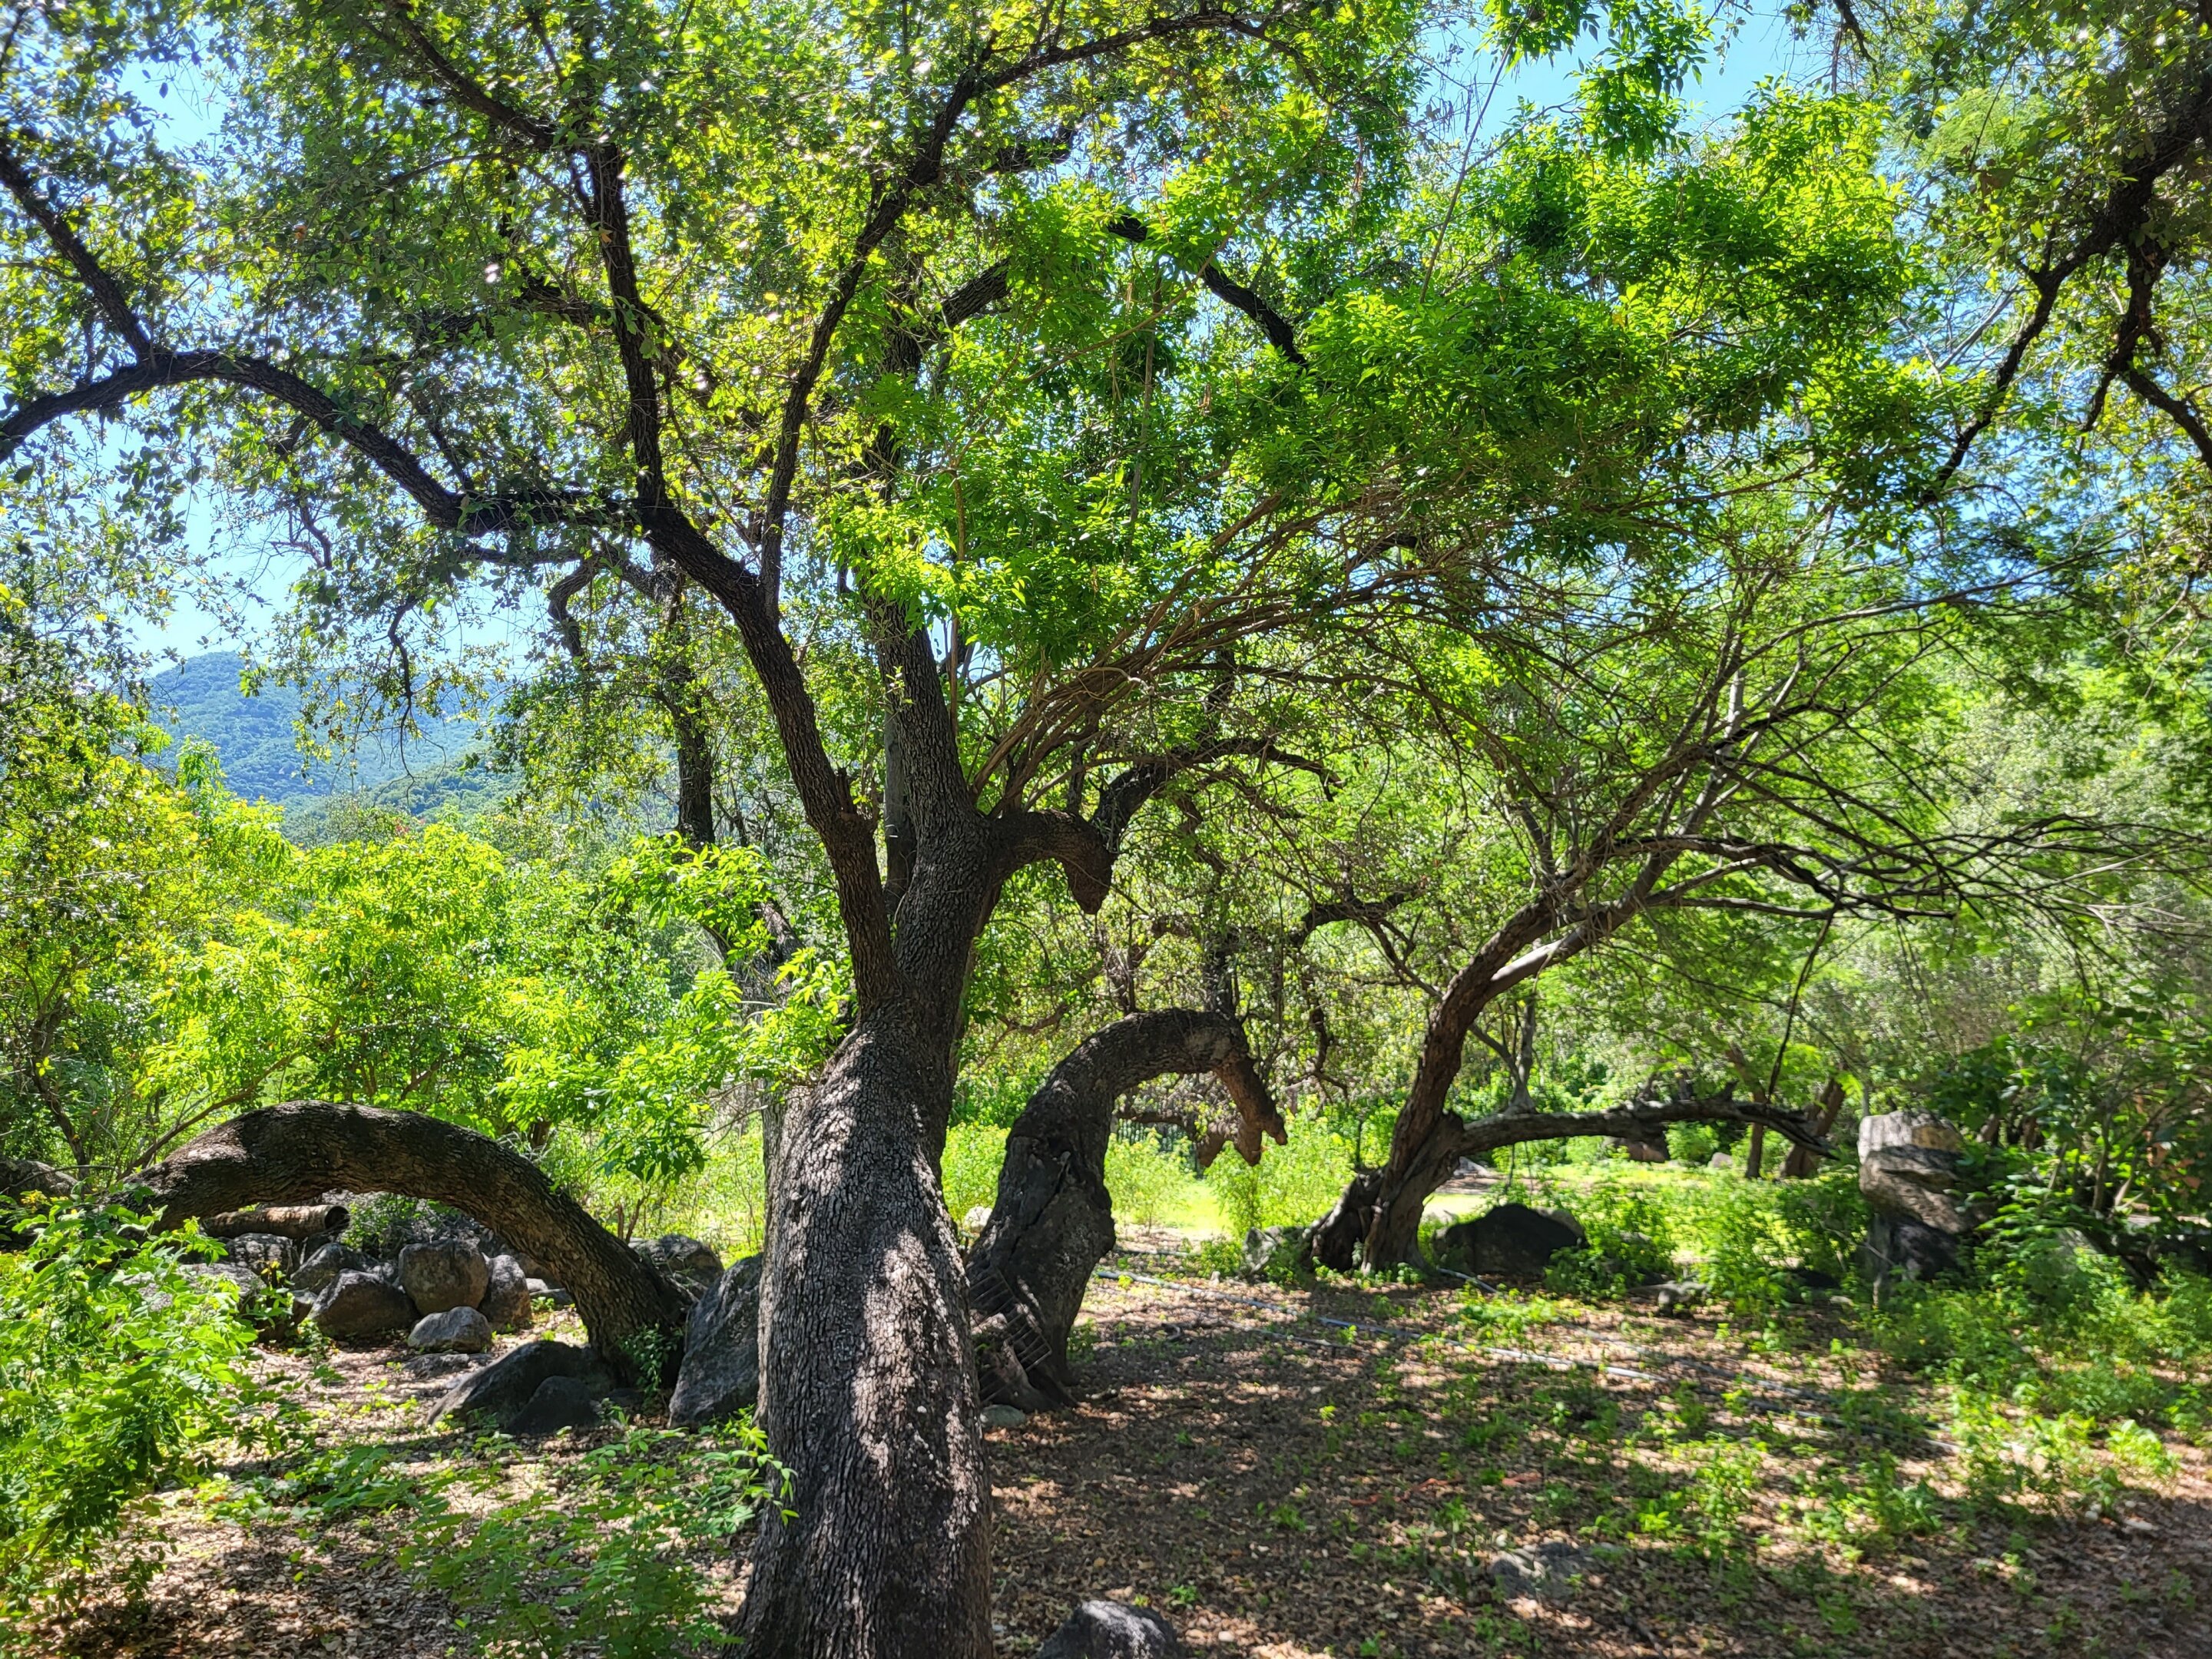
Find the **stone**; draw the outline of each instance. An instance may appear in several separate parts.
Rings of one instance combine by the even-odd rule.
[[[528,1279],[517,1257],[507,1253],[490,1259],[489,1285],[478,1307],[494,1330],[518,1331],[528,1328],[532,1322],[532,1298]]]
[[[989,1205],[979,1205],[971,1207],[963,1218],[961,1224],[963,1231],[971,1236],[980,1235],[988,1224],[993,1211]]]
[[[1492,1557],[1486,1570],[1504,1599],[1531,1596],[1551,1602],[1565,1599],[1594,1564],[1590,1553],[1569,1541],[1552,1540],[1506,1551]]]
[[[295,1288],[311,1296],[319,1296],[345,1271],[364,1271],[369,1267],[368,1257],[339,1243],[329,1243],[306,1255],[290,1276]]]
[[[559,1376],[582,1382],[589,1391],[604,1390],[613,1382],[590,1348],[542,1339],[520,1345],[464,1379],[434,1406],[429,1420],[485,1413],[504,1420],[520,1412],[546,1380]]]
[[[475,1308],[459,1307],[425,1316],[412,1327],[408,1336],[408,1346],[420,1352],[439,1353],[483,1353],[493,1347],[493,1329],[483,1313]]]
[[[1296,1255],[1304,1250],[1308,1230],[1302,1227],[1273,1226],[1248,1230],[1243,1244],[1242,1266],[1246,1273],[1261,1274],[1294,1264]]]
[[[534,1304],[537,1300],[544,1299],[552,1308],[558,1309],[573,1305],[573,1296],[567,1290],[538,1277],[531,1277],[525,1281]]]
[[[1562,1212],[1542,1212],[1516,1202],[1507,1202],[1473,1219],[1453,1224],[1439,1237],[1438,1262],[1450,1270],[1469,1275],[1489,1273],[1518,1276],[1540,1276],[1555,1255],[1583,1247],[1587,1237],[1580,1225]]]
[[[1065,1623],[1036,1651],[1035,1659],[1179,1659],[1186,1652],[1174,1628],[1156,1612],[1095,1598],[1080,1603]]]
[[[1926,1224],[1915,1219],[1876,1212],[1869,1217],[1867,1234],[1860,1250],[1860,1265],[1867,1279],[1880,1285],[1893,1276],[1915,1280],[1929,1280],[1956,1271],[1960,1266],[1960,1237],[1957,1232]]]
[[[289,1278],[299,1260],[297,1246],[293,1240],[277,1234],[245,1233],[232,1236],[225,1241],[226,1260],[258,1273],[266,1283]]]
[[[252,1269],[241,1263],[227,1261],[213,1263],[186,1263],[184,1272],[204,1281],[219,1283],[234,1291],[239,1317],[262,1333],[287,1333],[312,1310],[312,1304],[285,1286],[274,1286]],[[156,1307],[166,1306],[168,1299],[156,1291],[149,1298]]]
[[[489,1286],[489,1264],[474,1243],[459,1239],[409,1244],[399,1252],[397,1267],[398,1282],[421,1316],[438,1313],[459,1307],[477,1307]]]
[[[349,1270],[343,1272],[314,1304],[312,1316],[318,1328],[334,1340],[367,1340],[389,1336],[410,1330],[418,1317],[406,1293],[382,1277],[371,1273]]]
[[[574,1376],[554,1376],[543,1382],[508,1425],[508,1431],[518,1437],[538,1437],[554,1434],[564,1429],[595,1428],[599,1422],[598,1399],[586,1383]]]
[[[1003,1404],[993,1404],[985,1408],[982,1414],[982,1423],[987,1429],[1007,1430],[1018,1429],[1028,1422],[1028,1414],[1017,1407]]]
[[[1927,1279],[1957,1269],[1968,1222],[1954,1196],[1962,1170],[1966,1141],[1955,1127],[1933,1113],[1911,1110],[1869,1115],[1861,1122],[1859,1187],[1873,1213],[1861,1254],[1861,1268],[1878,1286],[1892,1276]]]
[[[1662,1316],[1686,1313],[1704,1302],[1709,1293],[1708,1287],[1698,1280],[1679,1280],[1662,1283],[1657,1288],[1655,1310]]]
[[[659,1271],[665,1279],[695,1301],[714,1289],[724,1269],[718,1255],[702,1241],[683,1235],[667,1235],[648,1241],[632,1241],[631,1250]]]
[[[416,1355],[406,1360],[401,1367],[404,1375],[411,1382],[447,1381],[458,1376],[473,1371],[483,1363],[479,1358],[466,1353],[454,1352],[427,1352]]]
[[[1663,1164],[1671,1161],[1671,1151],[1663,1140],[1619,1138],[1611,1143],[1632,1161],[1656,1164]]]
[[[1710,1170],[1723,1172],[1734,1170],[1735,1161],[1731,1155],[1724,1152],[1716,1152],[1708,1160],[1707,1166]]]
[[[688,1427],[725,1419],[757,1403],[759,1380],[758,1317],[761,1258],[757,1255],[738,1260],[695,1305],[686,1328],[684,1349],[667,1413],[672,1426]]]

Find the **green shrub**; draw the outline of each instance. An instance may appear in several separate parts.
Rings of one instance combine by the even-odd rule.
[[[1139,1226],[1165,1225],[1188,1217],[1205,1205],[1205,1189],[1188,1168],[1188,1154],[1182,1147],[1166,1148],[1149,1129],[1132,1133],[1119,1130],[1108,1146],[1104,1172],[1116,1220]],[[1244,1227],[1255,1223],[1239,1223],[1235,1230],[1240,1237]]]
[[[1703,1169],[1708,1166],[1711,1158],[1719,1149],[1718,1140],[1711,1125],[1701,1123],[1672,1125],[1667,1131],[1668,1151],[1674,1161],[1693,1168]]]
[[[948,1211],[957,1223],[974,1207],[994,1206],[1008,1134],[1006,1128],[986,1122],[955,1124],[948,1130],[941,1166],[944,1191]]]
[[[1675,1229],[1668,1208],[1655,1194],[1624,1180],[1605,1176],[1573,1200],[1571,1206],[1587,1237],[1585,1247],[1554,1258],[1547,1273],[1547,1285],[1558,1292],[1589,1297],[1618,1297],[1633,1286],[1669,1275],[1674,1271]]]
[[[252,1382],[244,1364],[253,1332],[238,1316],[234,1286],[189,1271],[186,1255],[206,1245],[194,1229],[143,1243],[145,1216],[66,1202],[15,1219],[35,1234],[25,1251],[0,1257],[0,1624],[46,1593],[73,1590],[99,1545],[118,1530],[130,1500],[203,1463],[217,1444],[249,1431],[273,1434],[274,1420],[261,1411],[275,1397]]]
[[[1309,1225],[1326,1214],[1340,1196],[1352,1173],[1352,1144],[1316,1115],[1298,1115],[1287,1120],[1285,1144],[1264,1143],[1261,1164],[1249,1167],[1233,1149],[1224,1149],[1204,1177],[1224,1224],[1240,1237],[1251,1227]]]

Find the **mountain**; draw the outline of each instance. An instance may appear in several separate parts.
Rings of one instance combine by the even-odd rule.
[[[233,653],[213,653],[190,659],[155,677],[150,683],[154,714],[174,738],[199,738],[216,750],[232,793],[246,799],[263,799],[294,808],[324,803],[351,791],[404,797],[392,802],[414,813],[427,812],[449,797],[473,797],[483,792],[488,775],[465,763],[480,732],[472,720],[432,716],[421,720],[422,735],[403,744],[390,732],[365,734],[352,753],[310,763],[300,752],[295,729],[301,703],[293,689],[270,684],[252,698],[242,695],[239,685],[240,660]]]

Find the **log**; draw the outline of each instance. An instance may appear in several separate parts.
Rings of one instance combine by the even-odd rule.
[[[216,1238],[230,1238],[250,1233],[269,1234],[299,1241],[326,1233],[343,1232],[350,1223],[350,1212],[344,1205],[319,1204],[301,1206],[279,1206],[227,1212],[201,1219],[201,1231]]]

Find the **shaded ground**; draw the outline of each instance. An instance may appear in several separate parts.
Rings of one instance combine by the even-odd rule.
[[[1928,1403],[1896,1382],[1848,1372],[1818,1315],[1800,1316],[1795,1353],[1753,1354],[1712,1317],[1662,1321],[1616,1307],[1532,1304],[1422,1290],[1302,1291],[1200,1281],[1159,1284],[1172,1261],[1130,1252],[1086,1308],[1088,1404],[991,1435],[998,1504],[996,1612],[1004,1651],[1026,1654],[1085,1595],[1141,1600],[1169,1614],[1195,1650],[1294,1659],[1316,1655],[1834,1656],[2206,1659],[2212,1655],[2212,1481],[2203,1450],[2177,1443],[2180,1469],[2156,1492],[2106,1492],[2096,1518],[1965,1521],[1956,1500],[1957,1451],[1913,1413]],[[458,1656],[471,1650],[447,1604],[394,1564],[405,1523],[391,1516],[241,1529],[177,1493],[161,1501],[172,1553],[136,1607],[112,1585],[32,1650],[78,1656]],[[386,1355],[338,1354],[314,1399],[336,1409],[324,1434],[398,1443],[421,1468],[468,1454],[462,1437],[425,1434],[421,1406],[441,1384],[410,1382]],[[1576,1550],[1549,1580],[1499,1582],[1499,1555],[1549,1543]],[[743,1570],[714,1563],[723,1610],[737,1608]],[[547,1467],[578,1455],[565,1437],[530,1452]],[[1350,1333],[1295,1312],[1352,1322]]]

